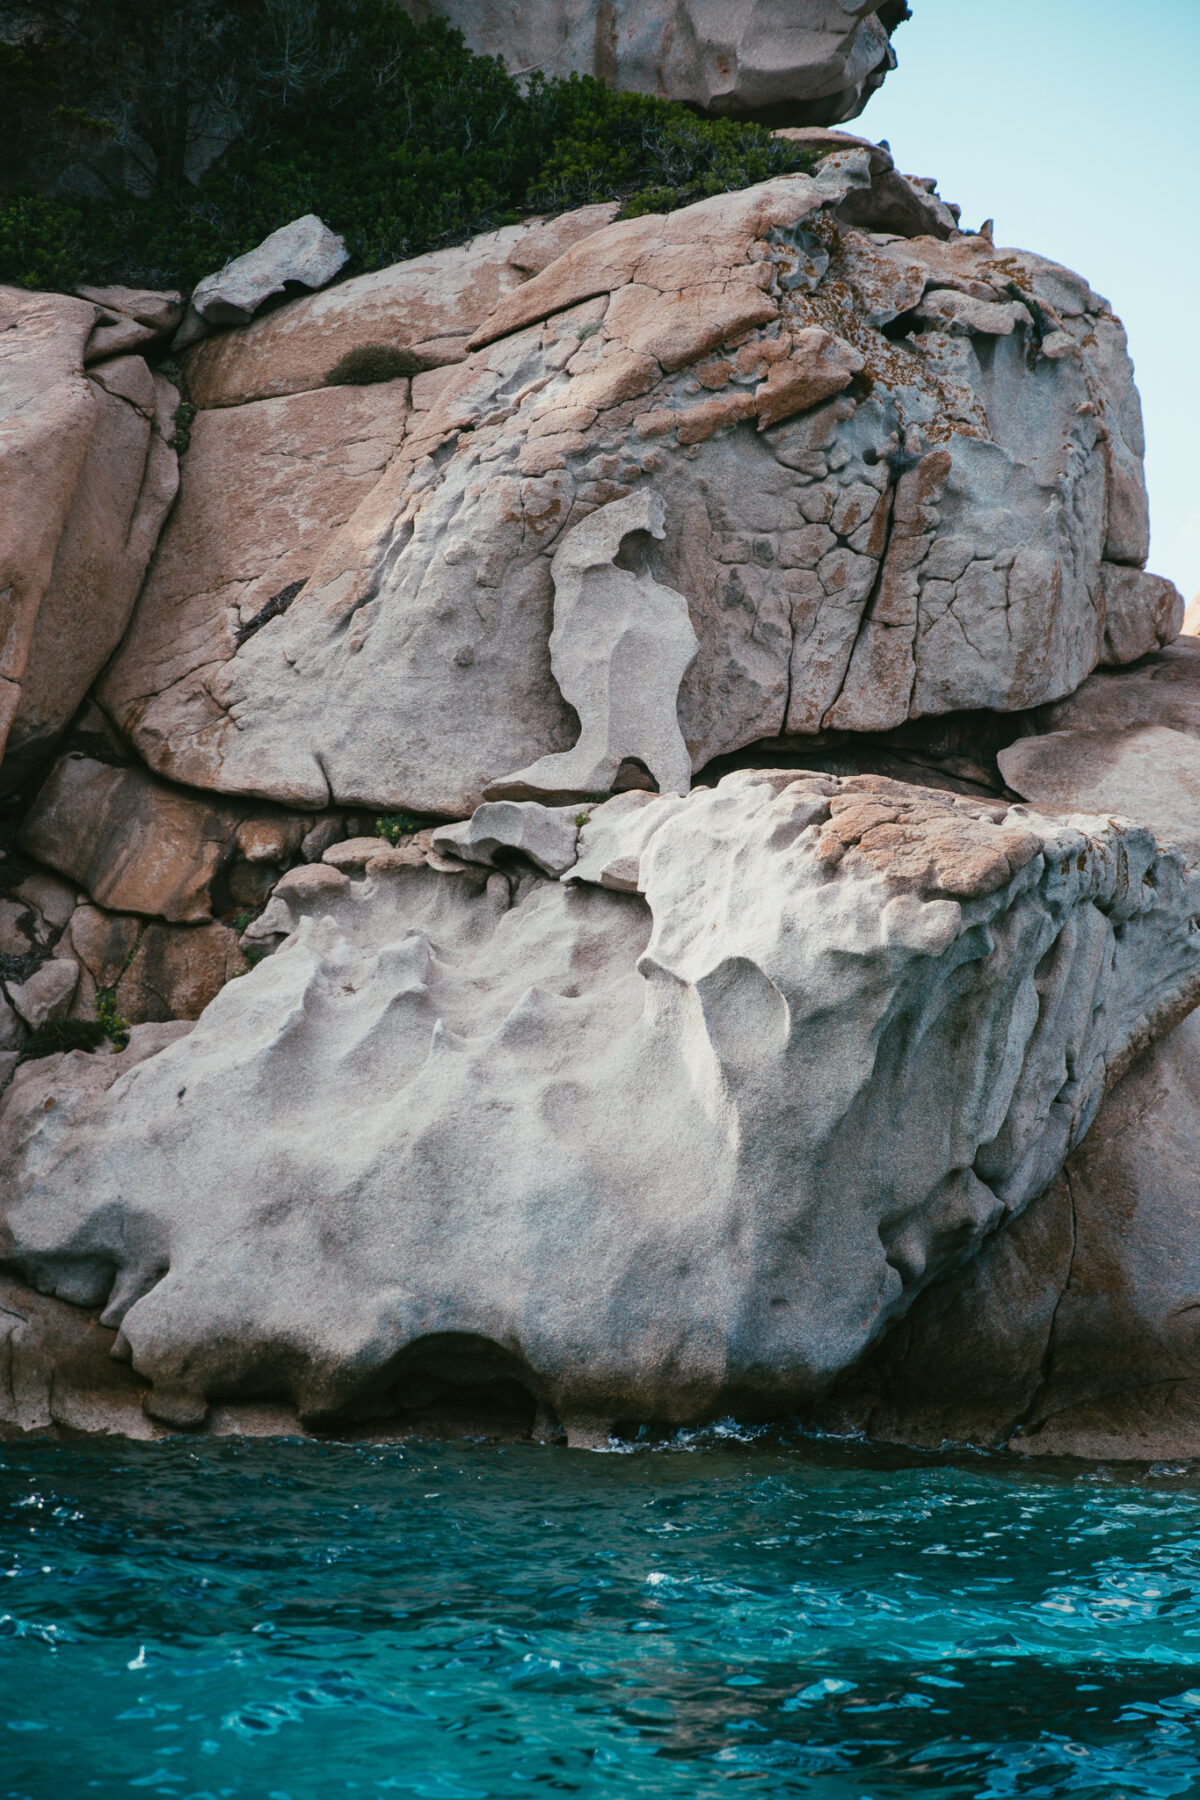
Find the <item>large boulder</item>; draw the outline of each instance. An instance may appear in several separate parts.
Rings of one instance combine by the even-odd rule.
[[[117,356],[84,370],[84,357],[100,309],[90,301],[2,287],[0,295],[0,590],[5,599],[5,627],[0,653],[0,786],[18,787],[60,734],[124,632],[159,531],[177,489],[177,458],[171,443],[178,392],[138,356]]]
[[[572,1432],[585,1436],[626,1418],[682,1419],[727,1409],[773,1412],[819,1394],[943,1271],[1046,1188],[1091,1121],[1107,1084],[1200,993],[1195,893],[1145,830],[1094,819],[1062,823],[889,782],[758,771],[682,797],[630,793],[537,832],[525,805],[494,806],[478,831],[436,834],[429,853],[355,877],[328,865],[280,888],[284,947],[217,996],[189,1035],[109,1083],[84,1058],[24,1069],[3,1102],[0,1257],[40,1291],[97,1310],[152,1391],[155,1416],[197,1424],[214,1398],[292,1400],[308,1423],[401,1410],[416,1379],[468,1380],[499,1368]],[[557,880],[524,859],[519,844],[539,845]],[[439,872],[456,848],[476,859]]]
[[[988,1243],[966,1272],[932,1287],[846,1386],[825,1414],[825,1424],[866,1430],[876,1437],[934,1446],[953,1441],[1005,1447],[1023,1453],[1148,1460],[1200,1456],[1200,1044],[1200,1011],[1143,1054],[1106,1099],[1094,1126],[1046,1193]]]
[[[816,171],[591,231],[493,305],[463,362],[416,378],[403,445],[342,530],[322,526],[288,563],[288,583],[307,577],[283,615],[244,639],[231,626],[248,590],[228,554],[227,515],[251,504],[258,473],[190,459],[184,497],[102,699],[152,768],[188,783],[293,803],[398,805],[462,818],[488,792],[575,745],[580,720],[556,680],[550,643],[561,613],[553,569],[570,535],[598,510],[650,489],[661,525],[623,537],[613,559],[684,599],[698,648],[678,690],[677,720],[693,770],[762,739],[887,730],[924,716],[976,709],[1018,712],[1072,692],[1100,661],[1123,663],[1158,647],[1179,625],[1175,591],[1140,569],[1148,542],[1139,409],[1120,323],[1078,275],[980,236],[900,238],[869,223],[889,157],[854,146],[830,154]],[[197,426],[215,437],[267,407],[335,406],[338,389],[201,415]],[[229,399],[249,384],[213,365]],[[666,691],[655,657],[643,663],[655,697]],[[647,776],[635,749],[617,785]],[[194,468],[214,469],[206,490],[189,488]],[[277,470],[263,434],[262,467]]]
[[[894,25],[909,16],[904,0],[745,0],[738,6],[726,0],[545,0],[537,7],[515,7],[506,0],[402,0],[406,10],[421,21],[434,13],[457,27],[475,52],[499,56],[519,75],[536,68],[554,76],[593,75],[616,87],[687,102],[710,112],[773,118],[790,123],[834,124],[857,115],[896,61],[889,42]]]

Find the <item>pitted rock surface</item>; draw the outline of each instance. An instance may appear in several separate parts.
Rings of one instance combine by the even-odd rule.
[[[592,229],[496,301],[464,360],[414,378],[402,443],[349,520],[317,531],[302,593],[248,641],[236,641],[217,497],[189,515],[187,484],[158,563],[171,566],[177,521],[193,518],[186,607],[152,581],[103,691],[104,704],[154,769],[188,783],[304,804],[359,803],[462,817],[502,778],[571,749],[580,731],[552,670],[553,559],[566,534],[597,509],[647,489],[661,502],[665,533],[644,546],[647,575],[685,598],[699,650],[678,692],[677,718],[693,769],[762,738],[890,729],[912,718],[967,709],[1024,710],[1072,691],[1101,660],[1125,661],[1156,648],[1178,628],[1173,589],[1141,571],[1147,537],[1140,415],[1120,323],[1077,275],[979,236],[900,238],[839,217],[850,199],[862,210],[878,181],[884,153],[839,148],[817,168],[680,210]],[[648,658],[647,679],[657,692],[667,678]]]
[[[290,301],[238,331],[220,333],[191,349],[185,364],[190,396],[202,408],[226,406],[323,387],[347,357],[374,347],[403,353],[418,370],[431,370],[463,360],[470,335],[505,294],[547,266],[576,239],[613,222],[620,207],[614,202],[601,202],[549,220],[536,219],[480,235],[467,244],[437,251],[345,281],[320,293]]]
[[[404,866],[288,881],[288,938],[274,955],[220,993],[188,1035],[107,1084],[83,1057],[23,1069],[0,1108],[0,1253],[26,1283],[99,1314],[144,1382],[153,1416],[198,1425],[213,1401],[283,1400],[311,1422],[383,1413],[402,1395],[406,1354],[452,1335],[501,1350],[546,1414],[582,1436],[622,1418],[684,1419],[728,1409],[774,1412],[821,1393],[921,1291],[1048,1185],[1132,1055],[1195,1001],[1200,984],[1195,892],[1145,830],[1082,818],[1066,823],[913,791],[898,865],[861,847],[902,809],[891,783],[747,772],[685,797],[626,795],[593,810],[578,832],[575,865],[556,881],[504,850],[508,834],[533,842],[527,812],[495,806],[471,849],[502,864],[441,873],[416,857]],[[624,892],[570,877],[591,858],[628,867]],[[831,866],[821,846],[842,820],[855,844]]]

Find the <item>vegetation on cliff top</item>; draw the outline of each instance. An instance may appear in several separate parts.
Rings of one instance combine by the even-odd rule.
[[[458,33],[439,21],[416,26],[389,0],[108,0],[100,9],[76,0],[0,0],[0,95],[12,150],[0,190],[0,280],[61,290],[85,281],[188,287],[296,216],[313,211],[345,237],[358,271],[378,267],[539,211],[554,211],[616,196],[630,214],[673,207],[811,164],[810,154],[754,125],[701,119],[684,106],[610,91],[593,79],[513,81],[499,61],[470,54]]]

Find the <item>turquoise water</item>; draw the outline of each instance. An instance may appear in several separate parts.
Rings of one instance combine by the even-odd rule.
[[[335,1800],[344,1795],[483,1800],[485,1796],[808,1796],[839,1800],[925,1795],[1142,1797],[1200,1793],[1200,1489],[1186,1473],[1014,1468],[992,1459],[919,1459],[818,1444],[745,1443],[716,1433],[685,1447],[597,1455],[531,1446],[335,1446],[300,1442],[0,1445],[0,1798],[151,1795]]]

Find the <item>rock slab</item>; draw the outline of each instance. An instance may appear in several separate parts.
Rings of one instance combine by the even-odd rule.
[[[178,485],[177,458],[170,442],[179,394],[138,356],[113,357],[84,373],[84,353],[99,310],[91,301],[0,286],[0,592],[6,613],[0,656],[0,787],[15,788],[53,745],[125,631],[147,565]]]

